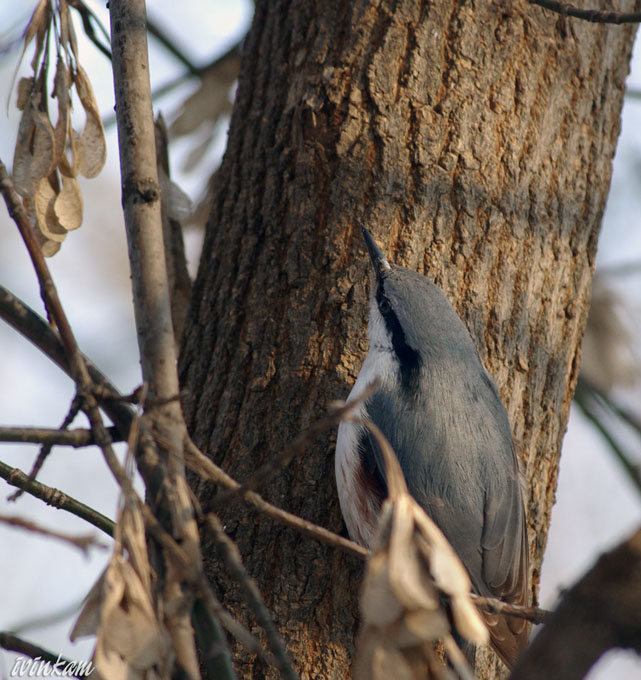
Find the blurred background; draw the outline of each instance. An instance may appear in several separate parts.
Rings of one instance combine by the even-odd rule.
[[[586,395],[581,406],[574,404],[564,444],[557,495],[542,573],[540,605],[552,608],[560,591],[574,583],[598,556],[641,525],[641,435],[641,353],[638,340],[641,327],[641,48],[637,48],[632,64],[612,182],[600,243],[591,320],[584,348],[583,378],[620,407],[624,416],[614,414],[605,401]],[[185,238],[190,270],[194,275],[201,241],[207,182],[223,156],[233,91],[233,50],[249,28],[253,7],[249,0],[193,0],[177,9],[173,0],[155,0],[147,5],[158,37],[150,37],[151,78],[156,112],[161,111],[174,134],[170,147],[172,180],[190,197],[195,208],[194,224],[186,226]],[[79,61],[89,75],[106,125],[108,158],[98,179],[79,179],[84,203],[84,226],[70,234],[49,265],[81,348],[123,392],[131,392],[140,382],[124,229],[121,216],[117,143],[113,114],[113,85],[109,61],[86,38],[78,22]],[[56,540],[0,525],[0,627],[75,660],[91,657],[93,638],[71,643],[68,637],[81,602],[108,561],[109,551],[91,550],[88,556]],[[0,320],[0,425],[60,427],[74,393],[72,382],[10,327]],[[114,518],[118,491],[97,449],[57,448],[37,478]],[[0,35],[0,117],[0,158],[10,168],[20,119],[10,85],[23,45],[12,45],[28,21],[36,2],[0,0],[2,31]],[[2,204],[0,211],[0,283],[39,312],[44,313],[37,282],[21,239]],[[87,524],[68,513],[50,508],[25,493],[15,504],[6,500],[16,490],[0,479],[0,514],[19,515],[51,528],[77,534],[87,533]],[[612,652],[590,672],[590,679],[641,679],[641,660],[632,653]],[[0,443],[0,461],[28,472],[38,454],[38,446]],[[8,678],[16,656],[0,649],[0,678]],[[107,27],[109,22],[104,3],[86,2]],[[77,102],[72,118],[76,128],[82,128],[84,114]],[[25,56],[17,77],[29,74],[32,47]],[[178,48],[180,55],[172,54],[163,40]],[[612,439],[609,444],[593,421]],[[73,425],[87,426],[80,416]]]

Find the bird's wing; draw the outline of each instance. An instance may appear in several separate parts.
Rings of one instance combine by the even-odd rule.
[[[366,404],[367,414],[387,436],[401,464],[410,492],[443,532],[467,569],[476,591],[483,596],[492,596],[514,604],[527,604],[528,549],[518,469],[512,446],[509,430],[500,436],[495,435],[496,428],[489,428],[487,438],[482,433],[473,439],[466,435],[464,423],[439,430],[437,417],[400,406],[394,408],[393,427],[385,419],[395,395],[377,392]],[[493,646],[509,667],[513,664],[519,651],[527,641],[528,628],[524,620],[503,616],[487,616]],[[371,474],[385,482],[384,465],[380,449],[374,437],[364,431],[360,442],[362,461]],[[483,465],[484,454],[479,454],[480,464],[466,464],[465,447],[487,450],[487,460],[492,462],[487,470]],[[441,404],[434,410],[438,413],[447,412],[447,404]],[[412,440],[403,439],[403,433],[414,432]]]

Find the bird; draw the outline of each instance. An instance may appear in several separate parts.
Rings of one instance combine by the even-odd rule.
[[[469,573],[474,591],[480,596],[497,598],[512,604],[526,605],[529,597],[528,570],[528,547],[520,473],[507,413],[493,379],[484,368],[471,335],[442,290],[427,277],[405,267],[390,264],[366,227],[361,227],[375,276],[370,295],[368,328],[369,350],[346,403],[359,399],[368,390],[375,390],[355,407],[361,418],[377,425],[392,446],[405,477],[409,492],[447,538]],[[368,428],[354,419],[340,423],[337,435],[335,470],[340,507],[350,538],[365,547],[372,546],[378,514],[387,495],[385,472],[380,448]],[[529,626],[520,618],[486,614],[492,646],[506,665],[511,668],[528,639]]]

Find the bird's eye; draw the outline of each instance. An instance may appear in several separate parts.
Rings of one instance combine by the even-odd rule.
[[[384,315],[390,313],[391,311],[391,306],[389,302],[386,298],[382,298],[379,304],[380,313]]]

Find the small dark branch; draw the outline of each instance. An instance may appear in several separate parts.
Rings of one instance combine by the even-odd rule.
[[[0,514],[0,523],[19,528],[35,533],[57,539],[70,544],[79,549],[86,554],[90,546],[106,549],[105,545],[98,542],[95,536],[90,534],[86,535],[75,536],[60,532],[44,528],[33,522],[19,517]]]
[[[260,495],[252,491],[247,491],[239,495],[245,502],[273,520],[290,527],[325,544],[339,549],[362,559],[366,559],[370,552],[361,546],[328,530],[281,509],[264,500]],[[205,479],[208,479],[228,489],[236,491],[240,489],[241,485],[204,455],[189,438],[186,438],[185,447],[185,463],[195,472]]]
[[[536,5],[554,12],[563,16],[569,16],[596,23],[614,24],[635,23],[641,22],[641,13],[625,13],[587,9],[581,9],[572,4],[553,0],[528,0],[528,3]]]
[[[95,445],[95,441],[91,430],[80,428],[68,430],[63,430],[48,428],[0,427],[0,441],[4,442],[25,443],[32,443],[53,446],[67,446],[75,448],[80,448]],[[108,427],[108,431],[113,441],[123,441],[116,427]]]
[[[155,126],[156,153],[159,177],[163,190],[161,214],[166,263],[170,294],[171,313],[176,344],[180,343],[191,296],[191,282],[188,271],[184,245],[182,225],[175,216],[172,193],[175,189],[171,183],[171,174],[169,160],[169,148],[167,127],[161,113],[156,117]]]
[[[48,314],[54,321],[58,329],[65,352],[75,380],[78,384],[82,384],[82,377],[86,369],[79,352],[77,344],[70,325],[62,307],[57,291],[38,241],[37,237],[4,164],[0,160],[0,189],[11,217],[16,224],[27,248],[40,284],[41,294]]]
[[[579,378],[575,393],[575,402],[583,413],[599,432],[606,441],[639,493],[641,494],[641,469],[638,464],[633,463],[619,445],[614,436],[606,424],[603,416],[607,413],[617,415],[641,434],[641,426],[633,415],[614,405],[607,396],[597,390],[583,379]]]
[[[199,76],[199,68],[179,49],[171,38],[153,21],[147,16],[147,29],[150,35],[154,37],[163,47],[181,63],[186,67],[190,75],[195,76]]]
[[[32,343],[68,375],[72,378],[72,372],[66,357],[59,334],[39,315],[4,287],[0,285],[0,317]],[[108,431],[114,434],[113,441],[126,440],[134,413],[132,408],[122,400],[116,388],[99,370],[96,366],[83,356],[90,376],[97,388],[97,395],[101,400],[101,406],[115,424],[119,437],[112,428]]]
[[[71,668],[74,662],[58,654],[53,653],[24,640],[12,633],[0,631],[0,647],[6,650],[27,656],[33,659],[41,659],[46,662],[62,670],[61,667],[66,668]],[[72,675],[69,677],[84,678],[91,676]],[[90,662],[87,662],[87,669],[91,666]]]
[[[93,525],[111,537],[113,537],[114,527],[114,522],[95,510],[60,491],[36,481],[29,481],[28,476],[19,469],[11,467],[0,461],[0,476],[12,486],[23,489],[31,495],[44,501],[47,505],[70,512]]]
[[[631,648],[641,653],[641,529],[611,551],[602,555],[595,564],[565,595],[544,626],[518,661],[511,676],[511,680],[531,680],[542,678],[549,680],[577,680],[584,677],[601,655],[613,648]]]
[[[53,448],[53,445],[45,443],[42,446],[31,470],[29,474],[29,481],[35,480],[43,465]],[[64,419],[60,429],[62,431],[66,430],[74,419],[80,410],[82,401],[77,392],[73,399],[68,412]],[[19,488],[13,495],[9,497],[8,501],[15,501],[25,492]]]
[[[336,426],[339,422],[347,417],[358,406],[366,401],[377,390],[378,382],[374,380],[358,399],[352,400],[346,403],[340,402],[331,410],[329,414],[319,420],[299,435],[279,454],[258,469],[247,482],[237,489],[219,492],[213,500],[215,506],[220,507],[229,503],[236,497],[241,495],[248,491],[252,491],[264,483],[280,470],[288,465],[292,459],[301,455],[315,440],[323,432]]]
[[[283,677],[289,680],[296,680],[297,676],[288,657],[287,650],[266,606],[256,583],[244,567],[240,553],[235,543],[227,536],[219,519],[216,515],[211,513],[206,516],[207,525],[213,534],[215,547],[224,560],[231,575],[245,593],[246,602],[255,616],[258,623],[264,630],[270,647],[277,661],[277,665]]]
[[[472,593],[471,597],[479,609],[493,613],[500,614],[504,614],[529,621],[536,625],[544,623],[550,618],[551,612],[536,607],[532,607],[509,604],[495,598],[487,597],[482,597]]]
[[[100,21],[92,11],[86,6],[82,0],[69,0],[69,5],[75,9],[80,15],[85,34],[98,50],[104,54],[111,61],[111,52],[108,46],[104,44],[99,40],[94,28],[94,23],[99,27],[101,32],[106,39],[108,44],[109,38],[108,34]]]
[[[217,617],[210,610],[202,598],[196,598],[192,611],[192,621],[203,665],[206,669],[209,678],[235,678],[232,664],[230,651],[225,638],[225,634]]]

